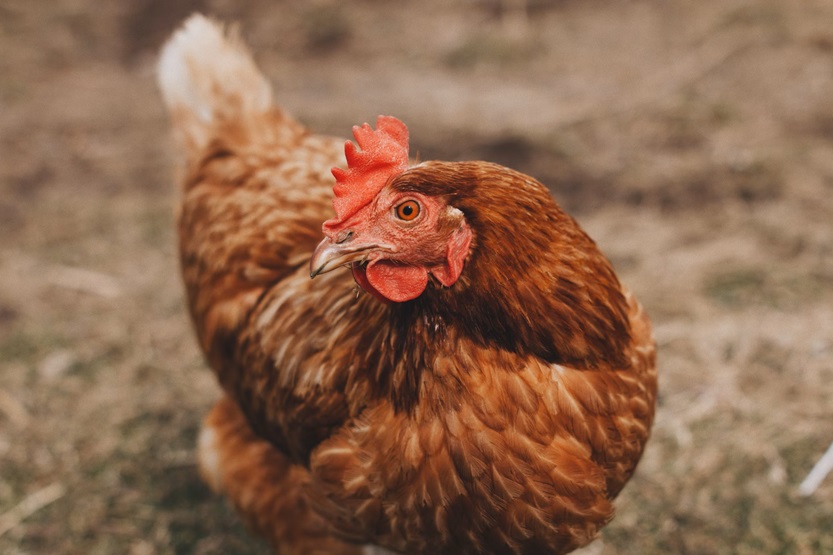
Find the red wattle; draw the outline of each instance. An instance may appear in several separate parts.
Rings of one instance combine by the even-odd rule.
[[[361,287],[381,300],[389,302],[403,302],[415,299],[422,294],[428,284],[428,273],[426,269],[419,267],[395,264],[384,260],[372,262],[365,268],[354,266],[353,271],[354,278]]]

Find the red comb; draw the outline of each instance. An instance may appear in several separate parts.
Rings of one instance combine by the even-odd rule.
[[[392,116],[378,116],[375,131],[366,123],[362,126],[353,126],[353,135],[358,145],[348,141],[344,144],[348,168],[333,168],[332,172],[336,180],[333,203],[336,217],[324,223],[325,230],[341,223],[367,204],[377,195],[390,179],[406,170],[408,166],[408,130],[404,123]]]

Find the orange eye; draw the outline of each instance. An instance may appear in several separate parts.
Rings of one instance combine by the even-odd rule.
[[[415,200],[410,200],[404,202],[396,207],[396,214],[399,219],[406,221],[412,221],[420,214],[420,206]]]

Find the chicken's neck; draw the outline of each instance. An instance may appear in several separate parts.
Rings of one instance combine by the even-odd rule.
[[[468,278],[456,289],[436,290],[425,299],[426,310],[480,344],[504,349],[523,355],[533,355],[550,362],[581,368],[592,368],[607,364],[625,364],[624,349],[631,339],[626,304],[619,282],[609,264],[598,251],[579,252],[563,245],[549,252],[535,251],[529,252],[521,247],[513,249],[507,244],[507,252],[500,254],[500,247],[490,248],[480,242],[481,253],[473,255],[468,268]]]
[[[425,372],[445,374],[453,384],[455,372],[466,372],[469,365],[483,362],[483,357],[509,358],[534,356],[546,361],[582,369],[623,368],[627,366],[630,333],[625,300],[613,272],[595,276],[592,282],[572,277],[570,272],[541,271],[524,277],[502,278],[493,274],[497,269],[481,266],[489,261],[471,260],[468,278],[448,289],[434,285],[415,301],[385,305],[386,323],[383,342],[386,346],[374,362],[376,381],[380,394],[390,398],[396,406],[406,409],[419,398]],[[606,260],[602,268],[610,270]],[[368,295],[367,301],[378,303]]]
[[[626,351],[631,339],[626,299],[612,267],[593,242],[568,215],[560,213],[556,222],[547,226],[534,226],[522,233],[507,236],[494,228],[480,229],[476,236],[476,244],[467,263],[460,281],[449,289],[435,287],[417,300],[421,319],[434,319],[479,344],[578,368],[596,368],[602,366],[626,366],[628,359]]]
[[[410,368],[392,376],[391,381],[419,383],[419,373],[434,369],[438,355],[450,355],[466,346],[524,357],[530,356],[580,369],[623,368],[629,364],[630,327],[627,304],[620,284],[609,262],[574,220],[556,205],[546,188],[528,176],[492,164],[475,162],[467,163],[425,163],[407,172],[398,187],[439,196],[463,213],[474,237],[459,280],[448,289],[433,281],[418,299],[388,306],[388,323],[396,338],[393,359]],[[471,354],[460,352],[461,359]]]

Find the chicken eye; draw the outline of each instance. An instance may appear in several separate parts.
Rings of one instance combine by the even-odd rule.
[[[415,200],[410,200],[402,203],[396,207],[396,214],[399,219],[406,221],[412,221],[420,214],[420,206]]]

